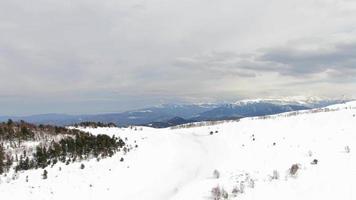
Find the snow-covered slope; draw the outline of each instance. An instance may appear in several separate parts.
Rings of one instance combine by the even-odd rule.
[[[261,103],[269,103],[277,105],[296,105],[305,106],[311,108],[316,108],[325,106],[335,104],[351,101],[351,99],[345,97],[336,99],[323,98],[314,96],[291,96],[287,97],[270,98],[256,99],[248,99],[237,101],[231,105],[240,106]]]
[[[181,129],[155,129],[143,127],[122,129],[112,128],[84,129],[94,134],[102,133],[127,138],[126,142],[137,148],[125,155],[121,152],[99,162],[95,160],[85,161],[85,169],[80,169],[80,163],[65,165],[56,165],[52,168],[48,168],[48,179],[41,179],[42,169],[23,172],[14,181],[11,175],[0,177],[0,196],[5,199],[104,199],[135,200],[185,200],[214,199],[213,196],[226,191],[229,199],[259,200],[264,199],[331,199],[356,200],[355,184],[356,176],[356,102],[331,106],[326,109],[281,114],[268,117],[246,118],[238,122],[228,122],[215,125]],[[293,165],[298,166],[295,175],[291,175],[290,169]],[[123,156],[124,162],[119,161]]]

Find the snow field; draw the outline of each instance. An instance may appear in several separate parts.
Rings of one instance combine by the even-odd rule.
[[[183,200],[214,199],[211,192],[214,187],[224,188],[228,195],[228,199],[243,199],[247,200],[270,199],[338,199],[349,200],[356,199],[356,195],[354,191],[356,176],[356,128],[356,101],[330,107],[341,109],[330,112],[307,113],[287,117],[282,114],[269,119],[246,118],[238,122],[231,122],[210,126],[181,129],[156,129],[144,127],[131,128],[112,128],[82,129],[95,134],[117,135],[134,148],[126,154],[120,152],[109,158],[99,161],[93,160],[80,162],[68,165],[58,164],[52,168],[48,167],[48,179],[43,180],[41,176],[43,169],[33,170],[19,173],[19,178],[12,180],[10,173],[7,177],[1,176],[0,181],[0,194],[13,200],[22,199],[63,199],[67,198],[94,199],[147,200]],[[297,164],[299,168],[295,176],[291,176],[289,170],[293,164]],[[81,162],[85,165],[85,169],[80,169]],[[214,170],[218,172],[219,176],[213,174]],[[318,164],[311,164],[316,159]],[[119,161],[123,156],[124,162]]]

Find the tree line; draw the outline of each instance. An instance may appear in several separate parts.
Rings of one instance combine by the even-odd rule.
[[[38,126],[24,122],[14,122],[9,120],[8,122],[0,123],[0,174],[5,173],[14,165],[15,171],[27,170],[37,168],[44,168],[51,165],[52,166],[58,162],[62,162],[67,164],[85,159],[95,158],[99,159],[109,157],[113,155],[125,146],[125,142],[121,139],[114,136],[111,137],[107,135],[96,135],[73,129],[68,129],[64,127],[60,127],[47,125],[40,125]],[[11,152],[11,148],[6,151],[4,144],[17,140],[28,141],[35,140],[40,142],[32,153],[28,153],[27,149],[23,149],[23,153],[18,157],[18,155]],[[49,142],[48,142],[38,135],[43,135],[44,134],[58,136],[59,134],[61,139],[57,140],[53,139]]]
[[[93,128],[104,127],[116,127],[118,126],[114,123],[109,122],[111,123],[96,122],[88,121],[84,121],[86,122],[75,123],[73,126],[77,128],[78,127],[89,127]]]

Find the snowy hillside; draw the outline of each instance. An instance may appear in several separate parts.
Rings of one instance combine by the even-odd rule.
[[[323,105],[328,105],[350,101],[351,100],[345,97],[336,99],[331,99],[314,96],[290,96],[288,97],[269,98],[257,99],[246,99],[238,101],[232,104],[234,105],[239,106],[250,104],[263,103],[270,103],[278,105],[302,105],[311,108],[315,108],[320,107]]]
[[[333,200],[338,199],[349,200],[356,199],[355,185],[356,175],[356,101],[343,104],[336,105],[323,109],[286,113],[265,117],[246,118],[241,120],[190,128],[158,129],[143,127],[119,128],[86,128],[81,129],[94,134],[104,134],[113,135],[125,139],[125,143],[132,147],[130,152],[119,152],[112,157],[98,161],[94,159],[67,165],[60,163],[51,168],[47,166],[48,179],[42,179],[42,169],[24,171],[14,176],[10,174],[0,176],[0,196],[5,199],[17,200],[28,199],[32,200],[45,199],[94,199],[143,200],[188,200],[211,199],[238,199],[251,200],[272,199],[276,200],[313,199]],[[86,168],[81,167],[82,162]]]

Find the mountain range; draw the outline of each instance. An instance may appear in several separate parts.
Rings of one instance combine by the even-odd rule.
[[[269,99],[264,99],[244,100],[231,103],[195,104],[168,104],[155,106],[144,109],[123,112],[121,113],[113,113],[89,115],[79,115],[57,114],[56,113],[25,116],[0,116],[0,121],[4,121],[11,119],[16,121],[23,120],[31,123],[40,124],[67,125],[88,121],[110,123],[114,123],[120,126],[141,125],[159,128],[167,127],[191,122],[208,121],[232,119],[237,119],[247,117],[259,116],[275,114],[292,111],[317,108],[339,103],[345,102],[345,100],[338,100],[323,99],[314,97],[312,98],[297,97],[289,98]]]

